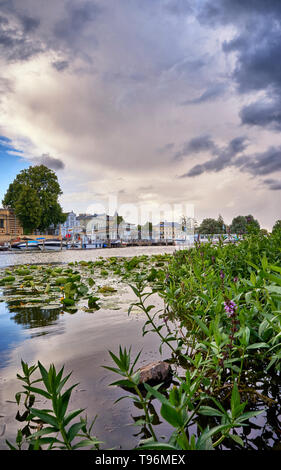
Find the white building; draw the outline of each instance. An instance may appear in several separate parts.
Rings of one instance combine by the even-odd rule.
[[[100,240],[120,240],[129,240],[133,238],[133,234],[135,229],[135,226],[122,220],[118,224],[117,214],[113,216],[109,216],[105,214],[100,214],[92,217],[86,224],[86,233],[88,237],[92,242]]]
[[[59,227],[56,231],[61,234],[63,238],[65,237],[69,237],[70,235],[71,239],[76,233],[79,233],[80,229],[80,225],[75,213],[72,211],[67,213],[67,217],[66,221],[62,224],[61,223]]]

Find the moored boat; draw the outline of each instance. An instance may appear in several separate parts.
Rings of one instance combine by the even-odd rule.
[[[66,249],[67,247],[67,243],[59,239],[39,239],[41,240],[37,240],[39,249],[42,251],[49,250],[58,251],[62,249]]]
[[[21,241],[11,244],[11,248],[13,249],[20,250],[38,250],[38,242],[35,240],[27,239],[29,240],[25,240]]]

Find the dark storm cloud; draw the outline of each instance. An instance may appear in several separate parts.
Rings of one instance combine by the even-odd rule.
[[[33,30],[37,21],[28,17],[22,18],[22,22],[17,26],[12,25],[8,18],[3,15],[0,20],[0,49],[2,54],[10,61],[24,61],[44,50],[39,40],[35,40],[28,35],[26,30],[32,31],[31,23],[33,25]]]
[[[256,154],[252,156],[245,156],[238,159],[232,163],[237,167],[239,167],[241,171],[245,171],[250,173],[256,176],[267,175],[276,172],[281,171],[281,147],[273,147],[273,146],[264,152]]]
[[[262,182],[267,185],[270,190],[275,190],[273,191],[281,190],[281,180],[269,179],[267,179]]]
[[[165,4],[164,6],[167,11],[172,14],[177,15],[184,15],[189,14],[193,12],[193,9],[189,1],[185,0],[168,0]]]
[[[40,157],[35,158],[31,161],[33,162],[37,165],[44,165],[49,168],[55,170],[60,170],[65,168],[63,161],[57,158],[52,157],[48,154],[42,154],[42,156]]]
[[[212,101],[221,96],[225,93],[226,89],[226,85],[227,84],[220,83],[212,85],[203,92],[199,97],[192,99],[187,100],[182,103],[182,105],[199,104],[207,102]]]
[[[212,152],[216,152],[216,146],[212,139],[207,135],[201,135],[203,136],[196,137],[184,143],[184,144],[181,150],[177,152],[174,156],[174,159],[177,160],[181,159],[183,157],[202,152],[206,152],[207,151]]]
[[[242,154],[248,145],[247,137],[237,137],[230,142],[226,148],[222,149],[217,149],[212,158],[201,164],[198,164],[193,167],[186,173],[180,176],[180,178],[194,177],[209,172],[218,172],[228,167],[234,167],[245,173],[249,173],[256,177],[268,175],[277,172],[281,171],[281,146],[277,147],[271,147],[264,152],[248,155]],[[279,186],[280,182],[272,179],[267,179],[265,181],[269,188],[275,190],[280,189]]]
[[[223,44],[223,50],[226,52],[237,51],[237,62],[233,73],[233,77],[238,85],[238,91],[242,93],[253,91],[265,90],[270,89],[280,92],[281,88],[281,70],[280,66],[281,54],[281,50],[280,46],[281,40],[281,27],[280,22],[271,20],[269,21],[264,21],[250,25],[247,30],[232,40]]]
[[[198,8],[197,15],[199,21],[207,23],[219,23],[221,24],[238,22],[236,23],[241,24],[241,20],[255,15],[270,16],[281,15],[281,5],[279,0],[207,0]]]
[[[197,17],[200,22],[208,26],[230,24],[235,27],[236,33],[232,39],[223,42],[222,49],[227,54],[235,53],[236,62],[231,76],[237,85],[237,91],[242,94],[263,91],[266,97],[242,108],[240,114],[242,124],[261,126],[277,130],[281,130],[281,116],[279,111],[281,102],[281,20],[281,2],[277,0],[207,0],[197,10]]]
[[[69,62],[66,60],[62,60],[54,62],[53,61],[52,65],[56,70],[60,72],[61,71],[63,71],[69,67]]]
[[[157,152],[161,153],[170,152],[175,146],[176,145],[172,142],[170,142],[166,144],[157,150],[159,151]]]
[[[273,100],[269,101],[267,100],[263,100],[257,101],[247,106],[244,106],[240,112],[240,116],[242,124],[254,126],[270,127],[274,130],[281,130],[281,98],[277,96]]]
[[[222,170],[231,164],[234,157],[240,153],[244,151],[247,146],[247,138],[243,136],[232,139],[227,147],[222,149],[218,148],[212,141],[212,152],[214,157],[202,164],[198,164],[191,168],[189,172],[181,176],[181,178],[198,176],[199,175],[206,172],[218,172]]]
[[[67,3],[66,13],[64,18],[58,21],[54,26],[54,32],[55,36],[61,40],[63,40],[70,44],[74,43],[79,37],[83,31],[86,26],[95,20],[99,15],[101,11],[101,7],[92,1],[88,1],[84,3],[79,5],[76,1],[72,1]]]
[[[75,54],[84,54],[85,59],[88,55],[85,47],[84,34],[88,27],[98,16],[101,11],[101,7],[96,5],[95,1],[89,1],[63,0],[57,4],[57,16],[55,8],[53,15],[50,12],[50,17],[45,18],[41,13],[37,2],[30,1],[24,8],[20,0],[12,0],[8,2],[0,0],[0,54],[9,61],[25,61],[38,54],[49,50],[60,54],[64,58],[60,61],[54,61],[53,66],[60,71],[66,68],[66,63],[73,59]],[[87,40],[90,48],[97,43],[92,30],[87,36]]]
[[[40,21],[38,18],[34,18],[29,16],[21,16],[20,19],[23,26],[24,32],[27,33],[35,31],[39,26],[40,25]]]

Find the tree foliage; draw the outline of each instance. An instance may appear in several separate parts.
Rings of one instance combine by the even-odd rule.
[[[204,219],[199,227],[199,233],[202,234],[217,234],[224,233],[224,225],[223,220],[221,216],[220,215],[218,220],[211,218],[206,218]]]
[[[39,198],[35,190],[27,186],[23,186],[18,198],[15,204],[15,212],[17,216],[21,222],[24,229],[25,233],[29,233],[33,231],[40,223],[42,211]]]
[[[260,225],[258,221],[251,215],[243,216],[239,215],[233,219],[231,224],[230,229],[232,233],[237,233],[241,234],[250,233],[258,233],[260,229]]]
[[[281,220],[277,220],[274,225],[272,229],[272,233],[277,233],[275,232],[281,231]]]
[[[27,169],[21,171],[10,185],[6,193],[2,202],[4,207],[8,207],[12,208],[22,224],[25,231],[31,231],[35,229],[42,231],[49,227],[52,224],[56,225],[65,221],[65,216],[59,203],[58,199],[62,192],[56,174],[44,165],[31,166]]]

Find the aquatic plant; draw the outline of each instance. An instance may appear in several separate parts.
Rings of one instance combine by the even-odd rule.
[[[192,374],[187,370],[185,379],[178,378],[180,382],[179,386],[175,386],[170,390],[164,393],[160,391],[161,384],[153,387],[146,383],[140,385],[140,369],[134,369],[141,353],[139,353],[133,362],[131,358],[131,349],[119,347],[119,357],[109,350],[111,357],[115,363],[115,367],[103,366],[107,369],[119,375],[123,378],[110,384],[113,386],[122,386],[132,395],[120,397],[116,402],[126,398],[132,399],[144,412],[144,418],[140,421],[136,421],[135,425],[146,426],[149,434],[146,439],[141,439],[138,448],[142,450],[149,449],[155,450],[159,449],[174,450],[209,450],[218,446],[228,437],[243,447],[243,441],[233,430],[249,424],[247,420],[260,414],[263,410],[244,412],[247,402],[241,402],[239,391],[236,383],[231,384],[231,396],[230,409],[226,411],[217,400],[213,398],[216,409],[208,404],[210,400],[209,396],[200,390],[200,383],[204,376],[199,370]],[[153,417],[150,413],[150,403],[153,398],[158,400],[161,406],[160,411],[161,416],[171,427],[171,436],[165,440],[158,438],[153,425]],[[198,435],[193,434],[189,438],[189,426],[194,425],[194,419],[199,414],[211,417],[220,417],[220,424],[212,427],[207,426],[203,429],[198,429]]]
[[[15,445],[8,441],[5,441],[11,450],[51,450],[55,449],[70,450],[74,450],[86,447],[98,450],[101,443],[97,438],[91,435],[91,433],[95,420],[88,426],[87,417],[80,416],[80,420],[73,423],[74,419],[80,415],[85,410],[79,409],[68,411],[69,404],[72,392],[78,384],[75,384],[64,391],[64,387],[71,375],[71,373],[63,377],[64,367],[57,372],[55,366],[51,364],[48,370],[38,361],[37,365],[27,366],[29,365],[22,360],[22,375],[17,374],[17,378],[25,384],[23,386],[24,390],[16,393],[16,401],[19,406],[22,396],[24,397],[24,411],[21,415],[18,411],[16,419],[21,422],[25,422],[24,427],[18,430]],[[49,401],[52,409],[42,409],[36,408],[36,401],[38,397],[43,397]],[[33,379],[35,371],[39,371],[40,375],[39,378]],[[37,386],[39,382],[42,388]]]

